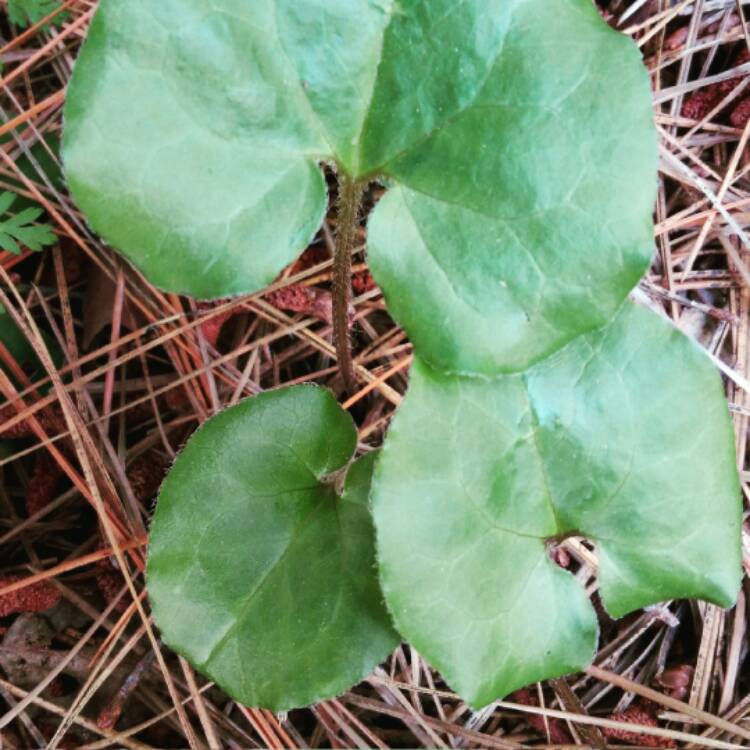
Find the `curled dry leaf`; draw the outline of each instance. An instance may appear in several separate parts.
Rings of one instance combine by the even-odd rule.
[[[162,452],[151,449],[135,459],[127,469],[127,476],[134,494],[140,502],[145,503],[151,500],[156,493],[167,471],[170,462]]]
[[[565,548],[557,544],[551,544],[549,550],[551,559],[561,568],[568,569],[572,562],[570,554]]]
[[[0,437],[7,439],[19,439],[32,438],[36,435],[32,427],[30,420],[26,419],[6,428],[2,425],[18,416],[18,412],[12,404],[8,404],[0,408]],[[43,430],[51,436],[66,430],[64,417],[60,406],[56,404],[43,408],[34,414]]]
[[[289,276],[294,276],[322,263],[330,259],[330,254],[327,248],[321,245],[312,245],[305,250],[302,254],[291,266],[289,270]]]
[[[663,688],[667,690],[669,695],[675,699],[682,700],[688,695],[694,674],[694,669],[692,665],[684,664],[679,666],[668,669],[661,673],[656,679],[657,683]]]
[[[314,287],[300,284],[291,284],[269,293],[265,297],[269,304],[283,311],[299,313],[316,318],[331,325],[333,306],[331,292]],[[216,348],[221,330],[228,321],[243,311],[243,307],[236,307],[214,316],[201,324],[201,331],[208,344]],[[199,303],[199,308],[203,310],[212,309],[223,302],[218,302]],[[353,320],[354,310],[350,307],[350,319]]]
[[[225,323],[241,312],[241,309],[236,309],[232,308],[209,318],[200,325],[201,332],[207,344],[212,347],[216,348],[221,331]],[[202,302],[198,304],[198,308],[201,312],[213,309],[227,302],[227,300],[219,300],[212,302]]]
[[[61,593],[53,584],[47,581],[42,581],[5,594],[0,597],[0,617],[6,617],[13,614],[39,612],[51,609],[61,600]],[[0,588],[24,579],[23,575],[0,578]]]
[[[689,34],[689,26],[684,26],[679,28],[670,34],[665,41],[664,45],[665,49],[672,50],[677,49],[683,45],[687,39]]]
[[[83,337],[82,341],[84,349],[89,349],[99,333],[112,324],[117,287],[112,278],[97,265],[89,264],[86,269],[86,292],[83,299]],[[123,299],[122,322],[122,327],[129,330],[136,330],[145,320],[141,314],[135,311],[126,295]],[[68,256],[66,252],[66,265]]]
[[[609,739],[619,740],[624,743],[646,748],[676,748],[675,742],[669,738],[643,734],[625,729],[616,729],[604,726],[601,731]],[[638,703],[623,711],[615,713],[610,717],[613,721],[622,722],[626,724],[636,724],[653,727],[658,727],[655,708],[652,704]]]
[[[155,658],[155,653],[149,650],[138,662],[133,670],[127,677],[109,702],[99,714],[96,723],[99,728],[112,731],[121,715],[128,699],[140,682],[144,674],[151,665]]]
[[[373,290],[377,285],[369,270],[365,270],[355,274],[352,279],[352,286],[356,294],[361,295]]]
[[[744,128],[750,116],[750,97],[741,100],[737,106],[735,107],[730,116],[730,123],[737,128]]]
[[[304,314],[318,319],[329,324],[332,324],[332,298],[330,292],[313,287],[300,284],[293,284],[268,294],[266,298],[270,304],[279,309]],[[354,311],[350,307],[350,320],[352,320]]]
[[[112,556],[98,561],[96,564],[95,575],[95,580],[98,588],[104,599],[108,604],[112,602],[120,592],[125,583],[122,576],[116,567],[116,561]],[[122,598],[115,608],[119,612],[124,611],[127,605],[127,598]]]
[[[713,84],[699,90],[690,96],[684,101],[682,109],[682,116],[694,120],[701,120],[740,84],[746,76],[742,75],[728,80]],[[750,62],[750,52],[744,47],[737,56],[732,67],[734,67]]]
[[[28,485],[25,505],[27,514],[31,516],[42,510],[53,500],[63,472],[56,460],[45,450],[38,453],[34,469]]]

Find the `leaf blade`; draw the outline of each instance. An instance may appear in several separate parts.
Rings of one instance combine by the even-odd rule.
[[[735,601],[742,571],[740,537],[741,492],[735,465],[734,433],[726,406],[721,378],[697,345],[669,323],[637,305],[627,303],[613,322],[599,333],[587,335],[533,370],[528,379],[530,399],[543,414],[539,428],[539,443],[549,475],[558,492],[558,513],[567,531],[578,529],[598,540],[602,558],[600,576],[604,605],[616,617],[660,600],[693,596],[729,608]],[[588,498],[580,477],[599,476],[600,487]],[[695,414],[684,404],[700,404],[701,426],[695,426]],[[568,424],[563,438],[556,423]]]
[[[577,339],[557,355],[524,373],[484,379],[441,374],[417,359],[410,388],[391,429],[377,469],[373,489],[373,505],[385,597],[399,630],[476,707],[526,684],[584,667],[594,657],[593,611],[580,586],[569,574],[557,570],[554,592],[538,574],[552,566],[544,546],[548,540],[573,534],[591,537],[601,551],[601,583],[604,603],[615,617],[670,597],[701,597],[728,607],[739,589],[741,508],[732,434],[718,376],[695,345],[652,313],[627,303],[610,326]],[[711,417],[697,434],[686,429],[691,417],[671,416],[686,399],[699,399]],[[532,605],[526,600],[526,580],[548,593]],[[505,647],[518,654],[519,667],[510,662]],[[438,404],[447,417],[433,419]]]
[[[649,81],[635,45],[603,23],[587,0],[574,0],[560,5],[553,25],[544,22],[544,0],[511,3],[512,13],[491,72],[470,105],[385,167],[385,172],[400,186],[377,205],[369,221],[369,261],[391,311],[428,362],[445,371],[489,375],[521,371],[586,331],[606,324],[647,268],[653,253],[652,208],[656,192],[657,153]],[[422,258],[404,258],[403,232],[409,235],[409,250]],[[605,83],[617,78],[616,93]]]
[[[324,479],[347,463],[356,445],[353,424],[327,391],[310,386],[300,386],[255,397],[209,421],[189,442],[162,487],[152,528],[147,580],[155,618],[166,642],[244,703],[278,711],[309,704],[341,693],[371,670],[396,644],[374,570],[374,540],[369,508],[361,501],[371,473],[372,457],[356,462],[341,499]],[[207,496],[213,503],[208,519],[200,516]],[[308,425],[320,428],[309,435]]]
[[[272,0],[247,5],[225,0],[210,7],[198,0],[154,4],[143,0],[126,5],[103,1],[93,21],[66,100],[63,157],[72,194],[96,229],[161,287],[205,299],[258,290],[272,281],[284,265],[292,261],[319,230],[327,205],[325,183],[315,161],[327,153],[300,86],[292,85],[296,76],[279,45]],[[175,14],[182,19],[180,34],[170,35],[165,32]],[[145,143],[148,153],[137,158]]]

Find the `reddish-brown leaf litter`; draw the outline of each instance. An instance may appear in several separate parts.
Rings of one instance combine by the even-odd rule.
[[[390,317],[367,267],[365,221],[355,241],[349,322],[359,386],[344,394],[331,337],[331,250],[336,228],[333,210],[308,249],[264,291],[208,304],[158,291],[92,233],[66,193],[57,156],[66,90],[74,61],[96,6],[95,0],[37,3],[64,11],[22,30],[9,21],[6,0],[0,0],[0,190],[11,190],[42,206],[59,242],[42,252],[0,253],[0,298],[30,347],[19,358],[0,350],[0,747],[5,748],[354,748],[692,748],[750,746],[750,672],[747,661],[747,579],[736,608],[726,611],[694,601],[672,601],[614,622],[600,604],[597,592],[597,550],[584,539],[568,538],[549,550],[554,560],[587,587],[599,614],[601,637],[595,664],[583,673],[528,687],[481,711],[467,707],[420,654],[403,644],[363,683],[338,699],[281,716],[238,704],[163,646],[151,620],[143,575],[149,523],[160,484],[182,445],[196,428],[220,409],[267,389],[308,380],[328,386],[345,402],[358,426],[360,444],[377,448],[406,389],[412,346]],[[737,459],[745,497],[750,497],[747,445],[750,366],[750,153],[750,30],[743,25],[750,6],[733,0],[600,0],[598,7],[608,24],[634,39],[651,74],[661,157],[652,268],[633,296],[670,318],[712,356],[722,370],[736,433]],[[750,534],[745,526],[745,568],[750,572]],[[364,199],[368,208],[383,190],[373,187]],[[329,173],[333,207],[336,183]]]
[[[683,104],[681,112],[684,117],[698,121],[702,120],[715,110],[717,116],[728,120],[734,127],[741,128],[746,124],[750,110],[750,96],[736,100],[726,107],[722,106],[726,100],[748,76],[743,75],[709,85],[688,97]],[[738,67],[750,62],[750,50],[742,48],[731,63],[731,67]]]
[[[61,591],[49,582],[41,581],[7,593],[0,597],[0,617],[4,618],[14,614],[23,613],[41,612],[51,609],[61,601]],[[23,574],[0,578],[0,589],[23,580]]]

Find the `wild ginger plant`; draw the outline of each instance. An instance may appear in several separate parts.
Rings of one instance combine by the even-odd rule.
[[[94,228],[161,288],[207,299],[260,290],[305,248],[321,226],[329,198],[320,165],[331,164],[338,175],[339,209],[334,267],[334,328],[339,365],[346,384],[355,381],[347,333],[351,254],[363,190],[374,181],[388,189],[367,220],[368,263],[392,314],[415,345],[410,387],[379,454],[353,462],[355,427],[326,391],[308,385],[259,395],[214,417],[191,438],[163,486],[151,531],[148,583],[154,614],[166,642],[243,703],[282,710],[337,695],[370,671],[403,636],[475,707],[524,685],[574,671],[591,662],[597,643],[597,617],[581,583],[551,560],[549,546],[573,534],[597,544],[600,598],[613,617],[672,597],[700,597],[729,607],[740,583],[740,499],[732,434],[718,374],[695,345],[658,316],[626,300],[652,258],[656,152],[649,82],[634,44],[603,23],[588,0],[130,0],[102,0],[67,93],[64,160],[71,192]]]

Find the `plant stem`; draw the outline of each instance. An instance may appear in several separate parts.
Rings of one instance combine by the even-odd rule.
[[[339,179],[339,191],[335,249],[333,263],[333,323],[334,341],[339,367],[346,390],[352,390],[355,382],[349,333],[349,309],[351,297],[351,282],[352,252],[355,241],[364,184],[343,174]]]

